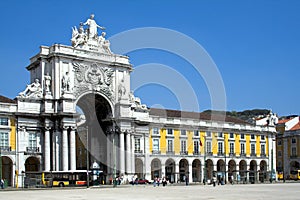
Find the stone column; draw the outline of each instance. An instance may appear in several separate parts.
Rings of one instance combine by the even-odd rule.
[[[131,140],[130,133],[127,133],[126,136],[126,171],[128,174],[132,174],[131,163],[132,163],[131,150]]]
[[[228,163],[225,163],[225,183],[228,183],[228,177],[229,179],[228,174]]]
[[[76,170],[76,136],[75,127],[72,127],[70,133],[70,170]]]
[[[44,142],[44,170],[46,171],[50,171],[51,168],[50,165],[51,160],[50,155],[50,127],[46,127],[45,129]]]
[[[192,171],[193,167],[192,169],[192,163],[189,163],[189,167],[188,172],[189,183],[192,183],[193,182]]]
[[[54,171],[58,171],[60,170],[61,162],[60,163],[61,159],[60,152],[61,152],[60,147],[61,149],[61,132],[57,129],[56,129],[53,135],[53,162],[54,160],[53,165],[53,169]]]
[[[68,171],[69,167],[68,165],[69,161],[68,152],[68,127],[63,127],[62,140],[62,170],[64,171]]]
[[[176,173],[175,179],[175,183],[176,183],[180,180],[179,171],[179,163],[175,163],[175,175]]]
[[[131,171],[134,175],[136,173],[135,170],[135,145],[134,136],[135,135],[131,134],[131,148],[132,146],[131,151]],[[144,173],[143,175],[145,175]],[[145,169],[144,170],[145,172]]]
[[[119,158],[120,164],[120,173],[123,174],[125,173],[125,148],[124,133],[122,132],[120,132],[120,160]]]

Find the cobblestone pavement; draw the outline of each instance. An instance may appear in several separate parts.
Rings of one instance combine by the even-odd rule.
[[[211,200],[215,199],[230,200],[240,200],[238,199],[246,200],[250,199],[255,200],[263,199],[266,200],[270,199],[275,200],[283,199],[286,200],[290,199],[293,200],[300,199],[300,183],[281,183],[271,184],[227,185],[214,187],[210,185],[191,185],[187,186],[183,185],[169,185],[166,187],[158,186],[160,187],[154,187],[151,185],[140,185],[136,186],[124,185],[114,188],[109,186],[85,189],[87,188],[81,188],[73,189],[75,188],[37,189],[18,190],[14,189],[5,189],[0,191],[1,199],[10,200],[30,200],[55,200],[59,199],[66,200],[73,199],[71,200],[103,199],[105,200],[122,199],[167,200],[194,200],[202,199]]]

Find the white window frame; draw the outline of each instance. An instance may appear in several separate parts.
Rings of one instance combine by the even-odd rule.
[[[155,151],[160,151],[160,140],[158,138],[154,138],[152,142],[153,142],[152,145],[152,150]],[[157,145],[156,143],[157,140]]]

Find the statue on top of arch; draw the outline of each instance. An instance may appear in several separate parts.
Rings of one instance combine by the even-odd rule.
[[[95,20],[94,19],[94,14],[91,14],[89,19],[84,23],[81,22],[78,30],[76,26],[72,28],[72,37],[71,41],[74,48],[81,47],[85,47],[86,44],[90,44],[90,46],[97,47],[102,47],[105,53],[113,54],[112,53],[110,49],[110,41],[105,39],[106,33],[102,31],[100,36],[98,36],[98,27],[102,30],[106,29],[105,28],[97,24]],[[95,48],[91,48],[88,50],[95,50]],[[85,29],[84,30],[84,26],[89,26]],[[97,51],[100,48],[96,48]]]

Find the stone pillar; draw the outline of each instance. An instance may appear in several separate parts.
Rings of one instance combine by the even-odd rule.
[[[75,127],[72,127],[70,133],[70,170],[76,170],[76,136]]]
[[[62,140],[62,170],[64,171],[68,171],[69,168],[68,164],[69,160],[68,155],[68,127],[63,127]]]
[[[188,172],[189,183],[192,183],[193,182],[192,171],[193,167],[192,169],[192,163],[189,163],[189,167]]]
[[[60,165],[61,158],[60,154],[61,150],[60,151],[61,145],[61,133],[57,128],[53,135],[53,162],[54,160],[53,165],[53,171],[59,171],[60,169],[61,163]]]
[[[120,162],[120,173],[123,174],[125,173],[125,148],[124,133],[122,132],[120,132],[120,157],[119,155],[120,159],[119,158]]]
[[[175,179],[175,183],[176,183],[180,180],[179,171],[179,163],[175,163],[175,175],[176,173]]]
[[[126,136],[126,171],[128,174],[132,174],[131,163],[132,163],[131,150],[131,140],[130,133],[127,133]]]
[[[44,143],[44,170],[46,171],[50,171],[51,168],[50,165],[51,160],[50,155],[50,128],[48,127],[45,128]]]
[[[133,174],[137,173],[135,171],[135,143],[134,136],[135,135],[131,134],[131,147],[132,145],[131,152],[131,170]],[[145,175],[144,173],[143,175]]]
[[[228,178],[229,180],[228,173],[228,163],[225,163],[225,183],[228,183]]]

